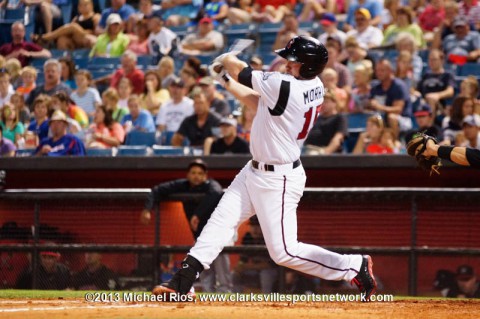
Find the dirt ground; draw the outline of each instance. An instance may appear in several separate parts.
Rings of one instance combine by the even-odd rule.
[[[296,318],[394,318],[479,318],[478,311],[480,307],[480,300],[430,300],[426,299],[418,300],[405,300],[381,303],[377,302],[368,303],[352,302],[309,302],[292,304],[279,302],[273,303],[244,302],[228,303],[211,302],[201,303],[124,303],[88,303],[82,300],[75,299],[47,300],[3,299],[0,303],[0,318],[17,319],[33,318],[38,319],[51,319],[55,318],[82,319],[90,318],[107,319],[113,318],[117,319],[178,318],[206,318],[210,319],[223,318],[239,319],[254,318],[268,318],[289,319]]]

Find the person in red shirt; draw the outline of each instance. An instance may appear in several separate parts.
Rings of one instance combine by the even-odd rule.
[[[142,94],[144,90],[144,73],[136,67],[137,58],[136,54],[130,51],[126,51],[122,57],[121,62],[122,68],[116,71],[111,78],[111,82],[110,86],[117,89],[121,78],[125,77],[129,79],[133,85],[133,94]]]
[[[25,28],[22,22],[18,21],[13,23],[11,28],[12,42],[5,44],[0,47],[0,55],[4,56],[7,60],[11,58],[17,58],[21,63],[23,67],[28,65],[31,58],[51,58],[51,53],[47,50],[33,43],[25,41]]]
[[[443,20],[445,19],[445,15],[444,0],[432,0],[429,5],[427,5],[425,9],[419,17],[419,24],[421,28],[425,31],[432,32],[437,27],[441,25]]]

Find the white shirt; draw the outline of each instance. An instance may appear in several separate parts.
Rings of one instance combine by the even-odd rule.
[[[354,29],[347,32],[347,37],[352,37],[356,38],[361,47],[365,49],[376,46],[380,46],[382,42],[384,37],[382,32],[378,27],[368,26],[363,32],[359,33],[359,31]]]
[[[179,128],[184,119],[194,113],[193,102],[190,98],[184,97],[180,103],[174,104],[173,100],[167,101],[160,109],[157,115],[156,125],[166,125],[166,131],[176,132]]]
[[[464,146],[468,148],[472,148],[480,150],[480,131],[477,135],[476,147],[471,146],[470,141],[467,140],[462,146]]]
[[[101,103],[102,101],[99,93],[97,89],[90,87],[89,87],[85,93],[83,95],[79,95],[78,92],[79,91],[75,91],[71,94],[70,98],[74,101],[76,105],[82,108],[87,114],[91,114],[95,111],[96,103]]]
[[[4,104],[8,102],[10,102],[11,97],[14,93],[9,90],[7,94],[4,99],[0,94],[0,109],[3,108]]]
[[[175,33],[169,29],[163,27],[157,34],[151,33],[148,38],[148,48],[150,53],[154,55],[158,55],[160,51],[163,55],[168,54],[172,47],[172,41],[177,37]]]
[[[324,87],[318,76],[310,80],[299,80],[290,75],[276,72],[270,72],[252,71],[252,88],[261,95],[258,104],[257,112],[253,121],[250,140],[250,150],[254,160],[269,164],[286,164],[291,163],[299,159],[302,146],[317,117],[324,95]]]

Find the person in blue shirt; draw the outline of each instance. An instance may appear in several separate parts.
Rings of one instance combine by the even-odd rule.
[[[113,13],[115,13],[119,14],[121,18],[124,22],[125,25],[131,15],[135,13],[135,9],[130,5],[126,4],[126,0],[111,0],[111,7],[107,8],[103,10],[101,15],[101,19],[97,28],[105,29],[108,16]]]
[[[128,100],[128,106],[130,114],[126,114],[122,119],[121,123],[124,128],[126,132],[137,131],[152,133],[156,130],[152,115],[149,111],[140,108],[140,97],[137,95],[131,95]]]
[[[48,95],[41,94],[35,99],[33,103],[34,119],[30,123],[28,127],[27,131],[33,132],[38,138],[38,142],[48,137],[49,127],[48,114],[48,110],[51,105],[51,99]]]
[[[86,152],[83,142],[75,136],[71,134],[67,134],[67,130],[68,124],[66,115],[62,111],[58,110],[53,113],[53,114],[49,121],[52,137],[45,138],[40,143],[40,144],[35,151],[36,156],[67,156],[71,155],[76,156],[84,156]]]

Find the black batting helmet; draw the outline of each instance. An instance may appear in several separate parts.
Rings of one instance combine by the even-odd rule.
[[[290,61],[298,62],[303,64],[300,70],[300,76],[306,79],[313,78],[321,73],[325,67],[325,66],[328,61],[328,52],[324,45],[314,38],[305,36],[298,36],[293,38],[289,41],[284,49],[280,49],[275,51],[280,56]]]

